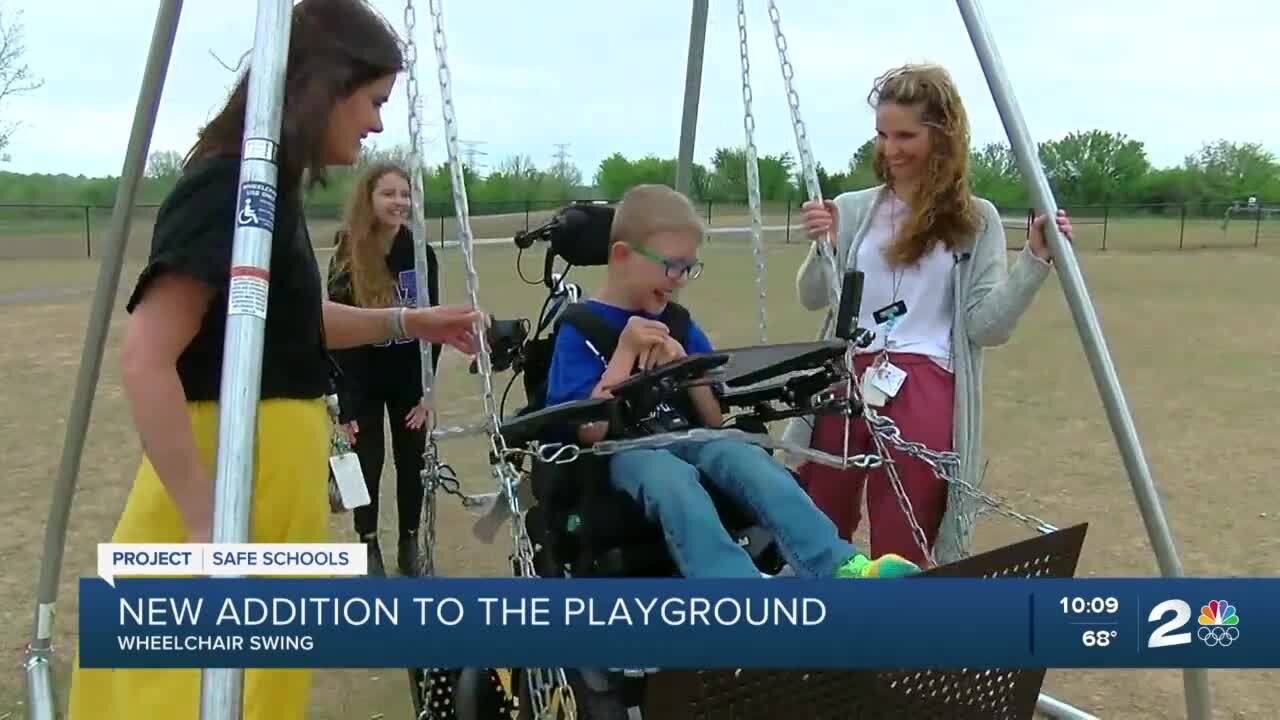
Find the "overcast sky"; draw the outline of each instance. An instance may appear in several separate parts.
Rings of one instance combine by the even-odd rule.
[[[1220,138],[1257,142],[1280,154],[1280,74],[1275,73],[1280,2],[1261,0],[984,0],[983,7],[1034,139],[1055,139],[1074,129],[1103,128],[1145,141],[1150,159],[1158,166],[1175,165],[1205,142]],[[689,28],[688,0],[452,0],[443,6],[460,137],[479,142],[489,168],[513,153],[527,154],[540,166],[551,164],[557,143],[563,143],[589,183],[600,160],[610,153],[676,155]],[[98,175],[119,174],[158,3],[154,0],[0,0],[8,16],[22,9],[29,65],[46,83],[37,93],[7,101],[0,117],[21,121],[3,170]],[[941,62],[953,72],[970,111],[975,144],[1004,139],[1004,131],[955,4],[946,0],[889,3],[884,0],[780,0],[779,6],[795,72],[802,112],[818,159],[828,168],[842,168],[856,147],[875,132],[865,97],[875,75],[909,60]],[[186,151],[198,128],[223,101],[234,78],[213,55],[232,65],[252,44],[254,0],[189,0],[185,5],[151,149]],[[712,0],[695,158],[705,163],[717,146],[740,144],[744,138],[736,2]],[[796,151],[765,1],[749,0],[747,6],[757,142],[761,154]],[[420,83],[426,114],[424,142],[430,160],[444,159],[440,96],[426,0],[417,0]],[[382,147],[408,139],[403,75],[383,116],[387,131],[375,141]],[[377,0],[374,5],[403,33],[404,4]]]

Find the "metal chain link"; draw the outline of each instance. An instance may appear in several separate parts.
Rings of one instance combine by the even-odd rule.
[[[760,186],[757,149],[754,139],[755,126],[752,107],[752,95],[745,9],[745,0],[738,0],[738,20],[739,40],[742,75],[742,89],[744,109],[744,125],[746,141],[745,155],[747,176],[748,200],[751,217],[751,235],[756,287],[758,296],[759,334],[760,344],[767,344],[765,272]]]
[[[787,53],[787,43],[781,27],[779,12],[774,0],[769,0],[768,9],[774,33],[786,93],[801,166],[801,172],[810,200],[822,200],[822,193],[816,170],[816,165],[799,106],[799,98],[793,83],[794,71]],[[815,242],[816,251],[823,261],[827,276],[830,311],[834,313],[839,306],[840,286],[837,269],[838,265],[831,247],[824,238]]]
[[[884,438],[894,448],[914,457],[930,467],[936,476],[945,480],[960,492],[978,501],[991,510],[1023,523],[1041,533],[1057,531],[1055,526],[1035,516],[1015,510],[1009,502],[976,487],[959,476],[959,453],[933,450],[920,443],[909,441],[902,437],[901,431],[890,418],[880,415],[872,410],[866,413],[874,435]]]
[[[430,296],[425,278],[429,275],[426,252],[425,190],[423,184],[423,169],[421,141],[421,103],[417,75],[418,56],[416,38],[416,11],[412,0],[406,0],[404,17],[406,30],[405,49],[407,74],[406,97],[408,108],[408,126],[410,142],[411,206],[415,256],[415,274],[420,280],[417,284],[416,303],[419,308],[430,306]],[[419,341],[419,346],[423,397],[430,407],[433,395],[434,379],[434,367],[430,343]],[[436,413],[428,413],[428,437],[435,426]]]
[[[446,146],[451,178],[451,192],[459,234],[459,245],[464,257],[464,272],[469,302],[472,308],[479,309],[478,292],[478,275],[475,268],[473,240],[464,175],[458,143],[458,131],[451,90],[451,76],[447,58],[447,48],[442,15],[442,0],[428,0],[433,22],[433,42],[438,64],[438,78],[441,95],[441,107],[445,129]],[[503,449],[503,441],[497,430],[499,426],[498,410],[492,382],[492,367],[487,337],[482,323],[477,325],[478,350],[477,355],[479,375],[482,381],[484,402],[490,438],[494,451],[500,454]]]
[[[415,258],[415,273],[417,278],[427,278],[426,250],[425,193],[422,178],[421,126],[421,104],[417,76],[416,10],[412,0],[406,0],[404,13],[405,31],[405,57],[407,69],[406,96],[408,112],[408,128],[410,145],[409,170],[411,177],[411,205]],[[435,575],[434,555],[437,501],[435,493],[438,467],[438,452],[433,437],[437,413],[433,411],[428,413],[423,454],[424,466],[419,476],[424,488],[418,574],[428,576]],[[434,372],[430,344],[419,341],[422,396],[429,408],[433,404]],[[420,720],[431,720],[434,714],[431,701],[435,694],[436,674],[428,671],[422,683]],[[423,307],[429,304],[429,294],[425,290],[425,282],[418,282],[417,305]]]
[[[533,444],[532,449],[511,449],[511,453],[529,455],[544,463],[553,464],[567,464],[575,461],[582,455],[608,456],[629,450],[658,448],[686,442],[706,442],[719,439],[726,439],[749,443],[768,449],[778,449],[804,456],[822,464],[843,469],[851,467],[870,469],[880,467],[882,463],[881,456],[874,454],[864,454],[841,458],[783,440],[778,440],[767,434],[751,433],[734,428],[697,428],[676,432],[662,433],[644,437],[619,440],[604,440],[586,448],[570,443]]]
[[[442,0],[429,0],[433,26],[433,42],[438,64],[438,76],[442,102],[442,111],[451,178],[451,189],[459,231],[459,245],[463,253],[467,292],[472,308],[478,308],[478,278],[474,261],[473,242],[463,168],[460,159],[457,124],[451,93],[451,79],[446,50],[447,45],[442,14]],[[482,381],[492,459],[491,468],[502,494],[506,496],[512,515],[511,529],[514,552],[522,577],[537,577],[533,562],[533,548],[527,532],[516,491],[519,482],[518,473],[507,458],[508,451],[500,431],[499,407],[493,389],[491,356],[484,327],[478,326],[478,368]],[[542,718],[552,692],[559,690],[567,719],[576,718],[576,705],[563,671],[556,671],[550,688],[541,685],[541,672],[530,673],[530,693],[534,707],[533,718]]]

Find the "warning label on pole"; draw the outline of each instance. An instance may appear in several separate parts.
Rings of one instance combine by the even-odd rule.
[[[269,288],[269,271],[253,266],[237,266],[231,268],[228,307],[228,315],[248,315],[266,320]]]

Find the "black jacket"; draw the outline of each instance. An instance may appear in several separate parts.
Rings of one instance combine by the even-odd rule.
[[[341,371],[338,387],[342,423],[349,422],[367,401],[381,400],[385,387],[421,398],[421,360],[418,340],[409,339],[334,351],[333,355]],[[394,279],[398,305],[416,307],[415,258],[413,236],[407,227],[401,226],[387,256],[387,267]],[[329,263],[327,289],[331,300],[346,305],[357,306],[349,273],[338,269],[339,262],[349,250],[337,237],[337,249]],[[426,247],[429,303],[434,306],[439,304],[439,267],[436,255],[428,243]],[[432,365],[438,367],[441,345],[432,345]]]

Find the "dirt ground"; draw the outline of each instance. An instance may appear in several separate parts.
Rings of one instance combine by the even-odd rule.
[[[1280,294],[1266,288],[1280,272],[1280,253],[1261,249],[1167,253],[1085,252],[1081,263],[1187,573],[1194,576],[1275,576],[1280,573],[1280,491],[1273,480],[1280,418]],[[989,488],[1019,509],[1063,526],[1091,522],[1079,576],[1155,576],[1157,567],[1059,284],[1051,277],[1009,344],[987,355],[985,433]],[[0,450],[9,471],[0,477],[0,513],[9,525],[0,537],[0,642],[14,672],[0,674],[0,718],[25,716],[21,660],[30,635],[42,542],[83,340],[97,267],[87,260],[12,260],[1,263],[0,369],[7,381],[0,417]],[[95,543],[108,539],[127,493],[140,455],[120,387],[117,352],[125,314],[120,309],[138,271],[137,238],[121,284],[75,500],[58,605],[56,681],[65,698],[76,631],[78,577],[93,575]],[[1069,671],[1049,671],[1044,692],[1104,718],[1184,718],[1181,675],[1178,671]],[[756,315],[750,256],[743,243],[716,241],[707,252],[708,270],[685,294],[717,345],[754,342]],[[406,674],[399,668],[318,672],[311,717],[324,720],[409,717]],[[490,547],[471,537],[469,515],[451,498],[441,496],[436,557],[442,574],[476,576],[507,573],[505,533]],[[795,303],[792,282],[803,246],[774,244],[768,252],[768,317],[770,342],[810,339],[820,320]],[[1215,718],[1273,718],[1280,703],[1280,671],[1213,671]],[[506,247],[485,247],[477,255],[482,303],[500,317],[522,317],[541,303],[539,288],[524,284],[515,272],[515,253]],[[457,355],[447,355],[440,376],[441,424],[463,423],[480,416],[479,380],[466,374]],[[447,441],[441,449],[471,491],[489,490],[488,475],[477,439]],[[979,550],[1031,536],[1030,529],[998,516],[985,517],[978,531]],[[446,299],[456,302],[466,297],[458,252],[444,253]],[[332,518],[334,540],[353,540],[349,515]],[[586,287],[598,286],[598,272],[573,271]],[[394,526],[394,502],[384,502],[383,529]],[[526,277],[537,274],[540,254],[523,262]],[[517,382],[508,410],[521,400]]]

